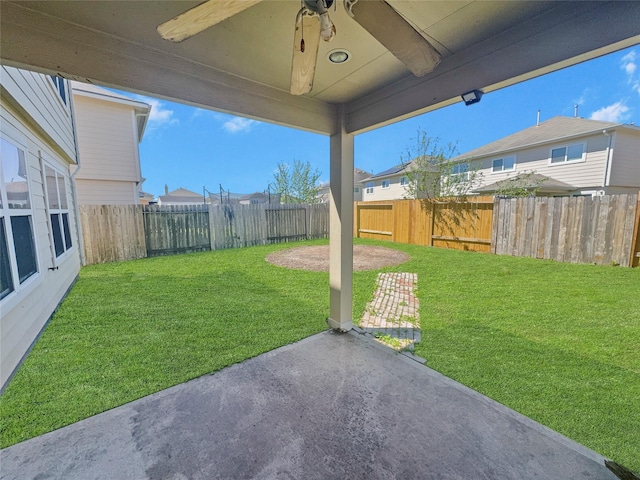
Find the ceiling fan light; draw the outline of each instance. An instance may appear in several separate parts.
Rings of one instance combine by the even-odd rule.
[[[331,63],[336,64],[341,64],[345,63],[350,59],[351,55],[347,50],[341,49],[333,50],[327,54],[327,58]]]

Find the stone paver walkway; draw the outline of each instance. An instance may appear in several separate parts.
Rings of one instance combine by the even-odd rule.
[[[417,274],[401,272],[397,273],[378,273],[377,286],[373,300],[368,304],[359,325],[362,329],[371,334],[379,341],[397,350],[408,349],[413,349],[413,345],[420,342],[419,302],[414,293],[414,288],[417,283]]]

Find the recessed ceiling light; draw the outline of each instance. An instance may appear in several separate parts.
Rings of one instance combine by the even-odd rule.
[[[327,59],[332,63],[337,64],[341,64],[345,63],[349,60],[351,56],[350,52],[344,49],[336,49],[331,51],[327,55]]]

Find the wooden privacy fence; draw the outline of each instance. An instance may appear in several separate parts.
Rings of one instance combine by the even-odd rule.
[[[623,194],[597,197],[544,197],[509,199],[497,199],[494,208],[492,244],[492,253],[558,260],[562,262],[631,266],[637,265],[639,219],[638,215],[639,195]]]
[[[125,260],[153,256],[214,249],[233,248],[298,240],[329,237],[329,208],[327,204],[309,205],[264,205],[225,205],[212,207],[205,205],[171,206],[145,205],[108,205],[80,207],[80,219],[82,227],[86,264]]]
[[[492,197],[473,197],[466,200],[437,201],[403,200],[372,202],[357,202],[354,207],[354,236],[421,245],[549,259],[566,262],[638,266],[640,259],[640,195],[612,195],[599,197],[546,197],[492,200]],[[172,207],[125,205],[80,206],[79,210],[86,264],[134,259],[149,256],[201,250],[244,247],[278,242],[327,237],[329,232],[329,204],[313,205],[239,205]]]
[[[459,199],[443,200],[401,200],[370,202],[359,202],[355,203],[354,237],[384,240],[428,246],[486,252],[490,252],[493,197],[482,197],[471,197],[464,200]]]
[[[329,209],[328,204],[301,205],[277,205],[260,204],[256,205],[221,205],[210,208],[209,213],[211,228],[211,249],[235,248],[307,239],[322,238],[328,237],[329,231]]]
[[[147,256],[169,255],[173,254],[207,250],[211,249],[210,236],[210,227],[208,205],[170,205],[166,206],[152,205],[142,205],[144,222]]]
[[[557,260],[561,262],[588,263],[607,265],[637,266],[640,262],[640,195],[623,194],[597,197],[547,197],[513,198],[471,197],[464,200],[441,201],[437,200],[402,200],[371,202],[356,202],[355,209],[354,236],[421,245]]]
[[[145,231],[142,210],[140,205],[84,205],[79,207],[80,224],[82,229],[82,235],[85,257],[85,263],[89,264],[136,259],[146,257]]]

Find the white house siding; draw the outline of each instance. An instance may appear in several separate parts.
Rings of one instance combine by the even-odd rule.
[[[518,174],[532,171],[575,186],[579,189],[594,188],[602,188],[606,169],[606,159],[608,139],[605,135],[600,134],[594,136],[564,141],[520,150],[515,153],[506,153],[482,159],[480,171],[482,177],[477,186],[488,185]],[[584,155],[585,161],[559,164],[550,164],[550,155],[553,148],[570,145],[584,142],[586,154]],[[492,173],[492,163],[494,159],[501,158],[515,154],[516,162],[515,171]],[[473,169],[475,165],[472,161],[471,168]]]
[[[80,95],[74,95],[74,103],[78,136],[78,146],[81,160],[80,169],[76,177],[79,191],[86,192],[90,187],[85,180],[110,180],[130,183],[131,188],[124,189],[119,185],[115,191],[108,194],[110,200],[105,199],[98,203],[135,204],[139,202],[137,186],[141,180],[138,153],[138,141],[136,131],[135,113],[130,106]],[[86,196],[78,201],[82,205]]]
[[[612,162],[610,179],[609,184],[619,187],[625,187],[626,193],[637,191],[640,187],[640,132],[633,133],[622,131],[616,131],[614,135],[612,152],[615,158],[615,162]]]
[[[373,180],[374,184],[373,193],[366,193],[366,185],[368,182],[363,182],[363,201],[375,201],[386,200],[405,199],[407,194],[406,187],[400,184],[401,178],[404,174],[399,176],[395,176],[382,178],[377,178]],[[388,188],[382,188],[382,180],[388,180],[390,184]]]
[[[69,104],[70,88],[67,88],[67,104],[65,105],[55,89],[52,81],[49,76],[10,67],[2,66],[0,72],[2,88],[6,93],[4,100],[12,105],[31,119],[33,129],[46,138],[50,145],[71,161],[75,161],[75,144]]]
[[[138,192],[136,184],[132,182],[123,181],[93,180],[85,179],[77,183],[77,197],[79,205],[121,205],[139,203]],[[136,199],[135,203],[133,199]]]
[[[0,101],[1,131],[3,139],[13,144],[25,152],[32,209],[32,224],[35,244],[37,272],[22,283],[14,282],[14,290],[0,301],[0,388],[4,386],[78,275],[80,266],[77,229],[69,173],[69,167],[75,158],[72,121],[69,107],[57,99],[57,92],[52,88],[48,90],[49,77],[3,67],[2,76],[2,97]],[[50,230],[50,218],[46,211],[44,185],[41,165],[43,161],[62,175],[67,193],[70,233],[73,246],[56,258],[52,245]]]

